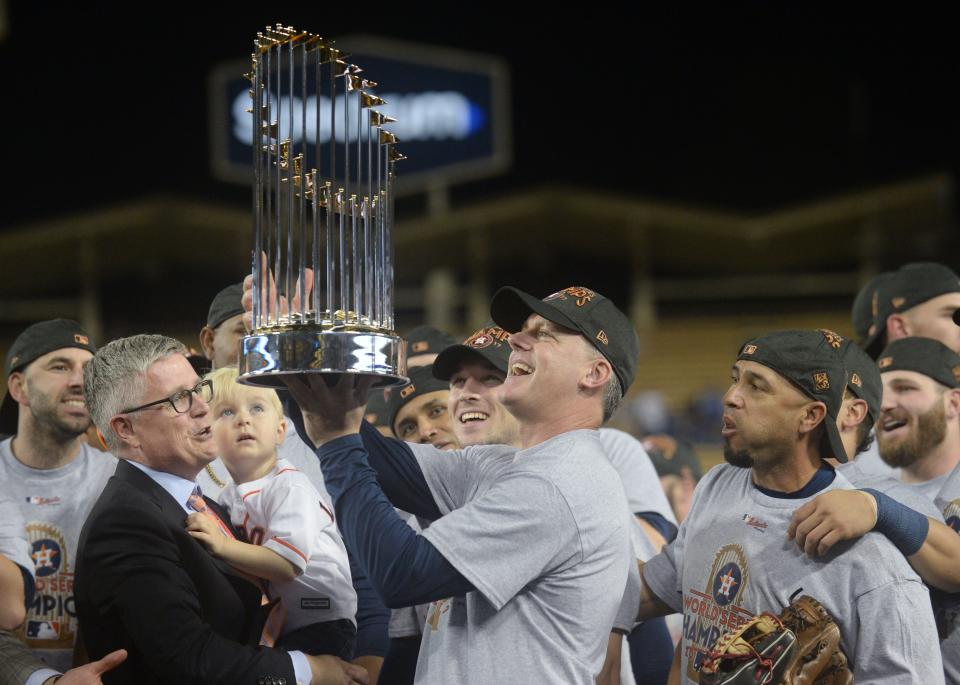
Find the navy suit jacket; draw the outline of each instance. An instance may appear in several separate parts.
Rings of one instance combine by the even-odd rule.
[[[75,599],[82,637],[91,661],[121,647],[128,650],[127,662],[103,677],[104,683],[219,683],[228,684],[270,682],[271,678],[293,685],[296,681],[291,656],[280,650],[258,647],[264,616],[260,606],[261,591],[207,551],[186,532],[184,508],[142,471],[121,460],[82,528],[75,570]],[[229,526],[229,517],[209,498],[207,502]]]

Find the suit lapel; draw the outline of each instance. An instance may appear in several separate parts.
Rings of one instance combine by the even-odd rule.
[[[186,519],[188,515],[184,509],[171,495],[144,472],[124,460],[120,461],[115,475],[146,495],[152,501],[156,504],[172,527],[184,529]],[[227,563],[211,555],[204,550],[211,562],[225,575],[246,578]],[[222,510],[208,498],[204,498],[208,504],[213,504],[217,512],[228,526],[233,530],[228,518],[221,515]],[[199,542],[193,541],[196,545],[202,546]]]

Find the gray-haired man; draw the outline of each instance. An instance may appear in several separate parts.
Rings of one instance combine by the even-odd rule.
[[[215,516],[231,535],[229,517],[212,500],[201,497],[193,479],[215,455],[209,406],[212,390],[209,381],[201,381],[187,360],[184,345],[173,339],[154,335],[142,335],[115,340],[99,351],[84,372],[84,390],[94,421],[121,461],[83,527],[76,573],[77,612],[84,627],[84,642],[93,659],[121,646],[130,656],[114,675],[114,683],[186,682],[225,683],[252,682],[349,683],[352,675],[365,681],[363,670],[335,659],[255,647],[261,636],[260,589],[208,554],[185,530],[184,521],[193,510]]]

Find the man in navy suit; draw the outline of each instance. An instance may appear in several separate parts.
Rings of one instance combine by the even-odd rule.
[[[209,381],[201,381],[185,358],[186,348],[176,340],[156,335],[140,335],[117,340],[98,351],[84,372],[84,393],[94,422],[120,463],[83,527],[76,568],[75,595],[83,639],[90,657],[96,659],[119,647],[129,651],[127,662],[103,678],[107,683],[242,683],[276,685],[366,682],[364,670],[329,656],[318,657],[259,646],[264,616],[260,606],[261,590],[252,582],[207,553],[186,531],[183,523],[190,512],[202,510],[221,519],[230,535],[229,516],[197,490],[195,475],[216,456],[208,401],[213,393]]]

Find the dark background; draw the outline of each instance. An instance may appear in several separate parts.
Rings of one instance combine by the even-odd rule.
[[[333,11],[314,3],[264,3],[265,11],[230,2],[210,10],[200,3],[66,5],[12,0],[7,3],[8,36],[0,46],[0,66],[4,75],[3,122],[6,197],[0,228],[158,191],[245,203],[249,191],[211,180],[208,160],[207,75],[215,63],[248,55],[255,31],[278,20],[332,37],[360,32],[499,55],[509,63],[512,80],[514,167],[510,174],[455,189],[455,203],[553,181],[713,207],[759,210],[931,172],[957,171],[957,60],[946,14],[839,16],[834,8],[773,9],[743,3],[708,12],[692,6],[675,13],[638,12],[586,3],[575,13],[555,7],[531,19],[532,6],[463,3],[439,12],[410,3],[395,3],[378,10],[358,3]],[[399,212],[419,212],[420,199],[402,202]]]

